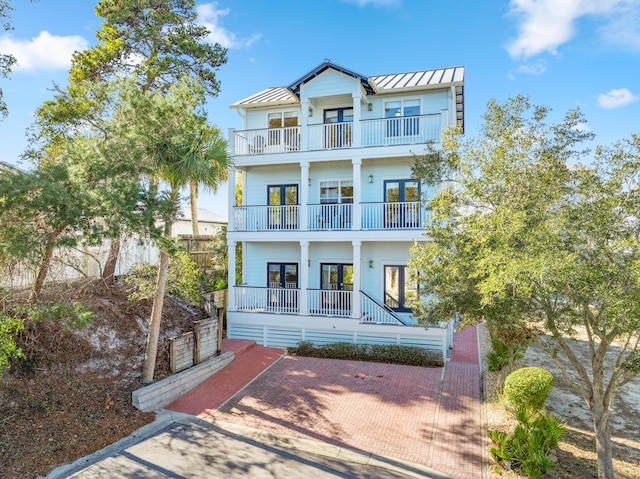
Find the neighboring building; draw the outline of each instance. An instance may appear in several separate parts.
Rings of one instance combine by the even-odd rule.
[[[227,219],[220,215],[206,209],[197,208],[197,215],[200,236],[213,236],[218,234],[222,228],[227,226]],[[172,236],[175,237],[189,235],[193,235],[193,230],[191,220],[191,208],[187,206],[182,208],[177,218],[172,225]]]
[[[414,156],[423,153],[428,142],[438,143],[443,129],[464,122],[464,69],[460,67],[367,77],[326,60],[286,87],[269,88],[232,105],[243,116],[243,130],[229,130],[230,155],[236,171],[230,174],[230,186],[237,171],[242,174],[242,205],[235,206],[235,188],[229,187],[229,222],[227,234],[229,249],[228,337],[255,340],[268,346],[294,346],[301,340],[323,343],[342,341],[365,343],[395,343],[447,349],[451,338],[451,321],[445,329],[408,327],[415,323],[408,305],[417,295],[417,288],[408,282],[405,268],[413,241],[425,241],[424,226],[429,217],[424,201],[434,192],[410,177]],[[242,284],[235,284],[235,244],[242,243]]]

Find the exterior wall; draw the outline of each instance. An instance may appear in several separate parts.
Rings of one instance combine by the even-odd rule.
[[[351,95],[360,94],[360,84],[359,80],[348,75],[332,70],[326,70],[310,81],[301,86],[301,98],[304,102],[307,98],[324,97],[336,95],[347,94]]]
[[[300,117],[300,107],[292,106],[282,106],[280,107],[277,106],[269,108],[249,109],[246,112],[244,120],[244,129],[248,130],[268,128],[268,114],[275,112],[286,112],[297,111]]]
[[[179,220],[173,223],[172,228],[172,236],[185,235],[189,235],[193,234],[192,226],[190,221]],[[199,231],[201,235],[217,235],[221,230],[221,225],[210,223],[199,222]]]

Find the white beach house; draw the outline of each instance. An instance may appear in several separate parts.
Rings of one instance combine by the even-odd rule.
[[[267,346],[294,346],[303,339],[318,344],[342,341],[373,344],[388,343],[436,348],[446,353],[451,341],[451,326],[415,327],[409,304],[418,292],[405,273],[410,247],[414,241],[427,241],[423,228],[429,217],[424,200],[434,193],[410,177],[414,156],[425,152],[426,143],[438,143],[443,129],[464,122],[464,69],[459,67],[372,76],[365,76],[326,60],[287,86],[268,88],[232,105],[243,117],[243,130],[229,130],[230,152],[235,170],[231,173],[230,185],[241,175],[241,201],[236,201],[236,192],[230,186],[228,240],[230,264],[227,322],[229,338],[250,339]],[[236,285],[236,244],[242,244],[242,281]]]

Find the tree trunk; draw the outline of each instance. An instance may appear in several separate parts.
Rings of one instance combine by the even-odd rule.
[[[191,217],[192,229],[194,237],[199,235],[199,226],[197,212],[197,201],[198,193],[197,182],[191,181],[190,184],[190,199]]]
[[[55,242],[62,232],[65,230],[66,226],[60,226],[50,233],[47,238],[45,247],[45,251],[39,267],[37,276],[30,295],[29,300],[36,300],[42,291],[46,277],[48,273],[55,246]]]
[[[169,253],[164,249],[160,251],[160,261],[157,278],[156,289],[149,326],[142,375],[142,379],[143,383],[148,384],[152,382],[154,374],[159,338],[159,334],[166,286],[167,273],[169,264]]]
[[[107,260],[103,269],[102,275],[102,279],[108,284],[112,284],[115,274],[115,270],[117,262],[119,255],[120,247],[121,243],[120,238],[113,238],[110,243],[110,248]]]
[[[609,412],[604,410],[602,406],[594,404],[592,408],[593,424],[595,434],[597,458],[598,474],[598,479],[615,479],[612,456],[611,432],[609,422]],[[599,398],[594,398],[595,403]]]

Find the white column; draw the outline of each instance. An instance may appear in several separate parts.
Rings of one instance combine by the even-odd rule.
[[[300,145],[301,151],[309,151],[308,142],[308,134],[309,114],[310,106],[307,101],[303,101],[301,104],[300,132]]]
[[[352,318],[357,319],[361,318],[361,297],[360,293],[361,289],[361,272],[362,268],[361,263],[361,241],[352,241],[353,255],[353,265],[354,269],[353,274],[353,285],[352,302],[351,306],[352,310]]]
[[[232,167],[229,172],[228,187],[228,219],[227,232],[235,231],[235,213],[234,209],[236,198],[235,199],[236,175],[236,169]]]
[[[228,286],[227,311],[235,311],[235,299],[236,273],[235,275],[236,267],[236,242],[231,240],[227,241],[228,251]]]
[[[352,147],[359,147],[361,144],[361,99],[360,95],[353,94],[353,115],[354,119],[353,124],[353,130]]]
[[[309,166],[308,162],[301,162],[300,165],[301,171],[300,182],[301,187],[299,219],[300,222],[298,226],[299,230],[305,231],[308,230],[308,209],[309,187]]]
[[[309,241],[300,241],[300,306],[300,314],[305,316],[309,314],[308,299],[309,269]]]
[[[353,207],[352,216],[352,230],[361,230],[362,204],[362,189],[361,166],[362,160],[354,158],[352,161],[352,169],[353,187],[354,195],[352,209]]]

